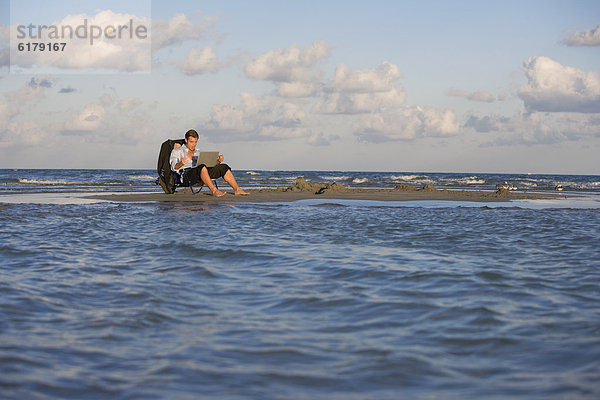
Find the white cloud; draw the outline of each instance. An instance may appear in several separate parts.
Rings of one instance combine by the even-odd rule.
[[[201,16],[199,22],[194,23],[184,13],[177,14],[167,21],[157,20],[153,21],[146,17],[114,12],[110,10],[100,10],[94,15],[80,14],[67,16],[48,25],[57,29],[43,28],[41,37],[35,41],[67,44],[59,51],[18,51],[17,46],[11,46],[10,53],[12,67],[28,72],[35,68],[34,73],[48,67],[47,71],[79,70],[140,71],[147,71],[151,70],[153,53],[163,48],[180,45],[187,41],[198,41],[208,37],[218,18]],[[193,50],[189,55],[183,66],[186,73],[193,74],[202,68],[212,71],[214,67],[206,59],[207,54]],[[23,33],[29,35],[28,27],[19,31],[15,25],[10,30],[14,43],[23,42],[17,36]],[[0,48],[0,66],[8,64],[7,48]],[[8,28],[0,29],[0,37],[5,36]],[[199,60],[194,57],[199,54],[205,57]],[[32,32],[37,37],[37,25]],[[132,27],[135,34],[129,34]],[[77,37],[85,34],[84,38]]]
[[[565,113],[557,116],[556,125],[561,127],[561,131],[571,140],[577,140],[591,137],[600,138],[600,114],[589,114]]]
[[[29,102],[43,97],[45,93],[45,89],[49,87],[48,85],[39,85],[37,81],[33,77],[32,80],[28,81],[24,86],[16,90],[3,93],[5,97],[10,103],[11,108],[14,112],[18,112],[22,106]]]
[[[314,146],[326,146],[330,145],[333,141],[340,139],[341,138],[337,135],[332,135],[328,136],[324,135],[321,131],[321,133],[311,135],[307,140],[307,143]]]
[[[492,145],[501,146],[527,145],[540,144],[550,144],[559,143],[569,139],[567,136],[553,125],[551,120],[546,119],[539,113],[528,113],[524,114],[519,114],[499,124],[497,128],[513,134],[498,136],[495,140],[484,145],[484,147]]]
[[[426,137],[439,137],[456,135],[460,133],[459,125],[453,112],[449,110],[440,111],[432,108],[424,109],[420,107],[404,107],[392,111],[370,114],[361,116],[355,127],[355,134],[359,139],[370,142],[381,142],[399,140],[411,140]]]
[[[34,122],[27,120],[23,115],[25,110],[29,110],[35,105],[38,100],[44,98],[46,88],[52,85],[40,85],[37,80],[32,79],[19,89],[4,93],[4,96],[7,101],[0,101],[0,147],[4,147],[24,145],[32,145],[44,142],[48,135],[48,130],[42,128]],[[46,82],[50,82],[48,77],[41,77],[42,81]]]
[[[309,137],[312,133],[307,122],[307,115],[299,106],[291,102],[272,96],[260,98],[250,93],[242,93],[240,103],[236,105],[213,105],[209,118],[202,124],[205,128],[201,131],[214,141],[251,140],[274,140],[305,137]]]
[[[287,48],[269,51],[257,57],[245,66],[245,73],[248,78],[260,80],[271,81],[278,84],[278,95],[285,97],[305,97],[313,95],[318,88],[318,84],[321,73],[315,70],[318,63],[328,57],[330,53],[330,48],[324,40],[317,40],[309,46],[300,46],[294,45]]]
[[[480,133],[500,133],[499,137],[490,141],[487,145],[549,144],[577,140],[590,137],[600,137],[600,115],[596,114],[564,113],[557,114],[535,113],[518,113],[510,117],[496,115],[480,116],[471,115],[465,124],[465,128],[471,128]]]
[[[167,47],[179,45],[186,41],[197,41],[206,38],[219,18],[200,15],[200,22],[197,24],[193,23],[184,13],[177,13],[174,17],[167,21],[157,20],[152,20],[152,49],[155,51]]]
[[[330,82],[324,85],[325,90],[322,96],[313,107],[313,112],[324,114],[353,114],[368,113],[401,107],[407,96],[401,87],[393,85],[402,75],[397,66],[388,62],[383,62],[379,67],[352,71],[344,64],[340,64],[336,69],[334,77]]]
[[[120,111],[125,113],[133,111],[136,108],[143,104],[143,102],[141,99],[134,97],[129,97],[122,100],[118,103],[118,106]]]
[[[57,129],[62,135],[84,138],[86,142],[103,142],[129,144],[136,140],[146,138],[153,124],[153,118],[152,105],[146,105],[140,98],[130,97],[120,100],[104,93],[96,102],[88,103],[78,110],[72,112],[70,119],[62,123]]]
[[[92,103],[87,105],[80,111],[76,113],[71,120],[64,124],[63,133],[68,134],[73,133],[94,132],[105,122],[104,120],[106,113],[106,109],[99,104]]]
[[[392,84],[403,76],[397,66],[386,61],[376,68],[357,70],[352,71],[344,64],[340,64],[336,70],[333,80],[325,87],[326,91],[333,92],[360,93],[386,92],[392,90]]]
[[[528,84],[520,87],[518,94],[529,111],[595,113],[600,112],[600,78],[596,72],[585,72],[576,68],[564,66],[548,57],[530,57],[524,64],[524,70],[528,79]]]
[[[211,72],[216,72],[222,64],[219,61],[211,46],[206,46],[202,48],[193,48],[189,51],[187,56],[183,63],[179,66],[182,72],[187,75],[193,75]]]
[[[512,131],[514,130],[514,126],[512,126],[512,120],[508,117],[501,116],[497,115],[486,115],[481,117],[472,115],[466,120],[465,127],[472,128],[477,132],[483,133],[499,131],[505,130]]]
[[[107,107],[112,106],[114,103],[115,105],[115,99],[112,95],[108,94],[105,93],[99,97],[99,102],[101,106]]]
[[[451,136],[459,133],[459,125],[453,112],[449,110],[438,110],[433,108],[409,107],[404,106],[407,94],[395,82],[401,78],[402,74],[397,66],[388,62],[384,62],[377,67],[358,70],[351,70],[344,64],[339,65],[332,80],[324,86],[324,93],[321,99],[317,101],[313,107],[313,112],[324,114],[357,114],[357,119],[354,125],[354,135],[365,141],[379,142],[397,140],[411,140],[424,137],[439,136]]]
[[[38,145],[43,143],[47,143],[46,139],[47,135],[46,130],[44,129],[34,122],[30,121],[24,121],[18,122],[9,120],[0,131],[0,147],[25,146],[29,146]],[[0,118],[0,122],[3,122]]]
[[[313,112],[324,114],[350,114],[369,113],[378,110],[391,109],[401,107],[406,98],[405,92],[400,88],[392,88],[386,92],[364,93],[328,93],[315,104],[313,108]]]
[[[16,43],[23,42],[22,35],[35,41],[54,44],[67,43],[64,47],[60,46],[60,51],[19,51],[16,45],[11,46],[11,66],[28,69],[34,67],[38,71],[46,67],[57,67],[63,69],[103,69],[125,71],[148,71],[151,66],[151,34],[150,30],[151,22],[148,18],[127,14],[116,13],[110,10],[102,10],[91,16],[86,14],[68,15],[60,21],[56,21],[41,30],[35,25],[31,31],[26,27],[13,26],[11,30],[12,40]]]
[[[526,112],[520,112],[512,116],[490,115],[479,116],[470,115],[463,127],[480,133],[499,134],[495,138],[491,136],[488,146],[503,145],[501,146],[518,145],[551,144],[600,136],[600,77],[592,71],[588,73],[576,68],[566,66],[546,57],[531,57],[523,65],[529,83],[519,88],[518,95],[524,101]]]
[[[329,56],[330,49],[325,41],[319,40],[306,47],[293,45],[287,48],[269,51],[256,58],[246,65],[245,71],[247,76],[254,79],[281,82],[308,81],[312,80],[312,68],[320,61]]]
[[[319,84],[315,82],[305,82],[297,81],[295,82],[281,82],[277,83],[277,94],[282,97],[294,98],[307,97],[313,96],[317,93],[320,88]]]
[[[423,133],[424,136],[435,137],[453,136],[459,134],[459,125],[457,121],[454,112],[450,110],[440,110],[432,108],[428,108],[421,112],[423,113],[420,117],[423,121],[424,126]]]
[[[450,96],[466,98],[468,100],[480,102],[494,102],[495,100],[494,96],[490,93],[486,91],[469,92],[454,88],[450,88],[447,94]]]
[[[594,29],[587,30],[583,32],[575,32],[567,36],[562,42],[563,43],[569,46],[600,46],[600,24]]]

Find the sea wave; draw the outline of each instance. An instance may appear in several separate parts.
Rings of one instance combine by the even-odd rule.
[[[585,183],[583,186],[588,186],[590,188],[600,188],[600,181],[596,181],[594,182],[590,182],[586,185]]]
[[[150,179],[151,180],[155,180],[156,178],[156,176],[146,175],[129,175],[128,177],[129,179],[140,180],[146,180]]]
[[[581,183],[570,181],[555,181],[558,182],[556,183],[561,185],[565,188],[578,189],[591,190],[595,190],[600,189],[600,182],[593,182]]]
[[[343,176],[321,176],[321,178],[326,180],[333,181],[340,181],[352,179],[351,178],[350,176],[345,176],[341,175]]]
[[[16,181],[17,184],[26,185],[58,186],[130,186],[132,183],[120,180],[100,181],[75,181],[60,179],[39,179],[17,178]],[[152,179],[156,179],[153,176]]]
[[[508,207],[414,206],[344,205],[314,207],[301,201],[282,205],[253,203],[221,204],[99,202],[94,204],[17,204],[0,207],[3,230],[0,248],[0,291],[2,295],[2,349],[0,359],[0,397],[16,399],[75,399],[92,392],[97,399],[134,398],[204,398],[208,399],[279,398],[391,399],[400,397],[489,398],[491,393],[518,400],[534,398],[598,398],[597,372],[600,366],[597,316],[600,275],[596,254],[600,214],[595,210]],[[173,235],[173,228],[186,225],[189,237],[205,239],[184,241]],[[207,227],[219,227],[214,234],[206,235]],[[366,175],[376,181],[381,174]]]
[[[439,181],[441,182],[445,182],[451,184],[463,184],[467,185],[474,184],[485,184],[486,180],[477,176],[468,176],[470,177],[452,178],[440,178]]]
[[[366,183],[370,181],[370,179],[366,178],[354,178],[352,181],[352,183],[357,184],[361,184]]]
[[[538,183],[534,181],[528,181],[527,180],[519,182],[519,185],[526,188],[534,188],[538,187]]]
[[[425,175],[416,175],[412,174],[414,175],[394,175],[390,176],[390,179],[396,181],[407,181],[420,180],[418,181],[426,180],[431,181],[429,177]]]
[[[300,175],[298,176],[279,177],[270,177],[268,178],[269,180],[278,181],[295,182],[297,178],[304,178],[304,176]]]
[[[70,181],[58,179],[35,179],[21,178],[17,178],[17,183],[22,184],[26,184],[49,185],[76,185],[97,184],[97,182],[90,182]]]

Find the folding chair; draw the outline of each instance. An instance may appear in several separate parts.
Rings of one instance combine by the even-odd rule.
[[[164,192],[168,194],[173,194],[177,187],[189,187],[194,194],[202,190],[204,186],[203,181],[191,182],[188,178],[187,170],[184,170],[179,173],[174,172],[171,170],[170,159],[170,155],[175,145],[185,145],[185,139],[167,139],[161,146],[157,163],[157,169],[158,177],[155,182],[156,185],[160,185]],[[193,186],[200,184],[200,189],[194,191]],[[214,185],[218,188],[216,181],[216,179],[212,179]],[[218,152],[207,152],[210,153],[218,154]]]
[[[175,176],[175,187],[181,187],[185,186],[189,187],[193,195],[194,194],[198,193],[204,188],[204,184],[201,180],[197,181],[193,181],[188,178],[188,172],[191,168],[186,168],[179,172],[174,174]],[[212,182],[218,190],[217,178],[211,180]],[[194,191],[193,186],[200,184],[200,188],[196,191]]]

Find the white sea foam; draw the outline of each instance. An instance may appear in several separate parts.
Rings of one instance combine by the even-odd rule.
[[[470,184],[484,184],[486,181],[483,179],[466,179],[468,180],[463,180],[465,181],[461,183]]]
[[[444,182],[458,184],[484,184],[486,183],[485,179],[480,178],[476,176],[468,176],[470,177],[454,178],[443,178],[440,179],[439,178],[440,182]]]
[[[17,178],[17,182],[19,183],[26,184],[49,185],[79,185],[86,184],[85,182],[81,182],[62,180],[53,180],[33,179],[21,178]]]
[[[420,179],[427,178],[426,176],[420,175],[392,175],[390,178],[390,179],[400,181],[420,180]]]
[[[518,184],[521,186],[527,188],[535,188],[539,185],[534,181],[523,181]]]
[[[352,183],[359,184],[365,183],[371,181],[367,178],[354,178],[352,181]]]
[[[119,186],[123,185],[127,186],[126,182],[118,181],[104,181],[106,182],[98,181],[72,181],[57,179],[37,179],[17,178],[17,182],[21,184],[34,185],[59,186]],[[152,179],[156,179],[153,176]]]
[[[256,176],[261,175],[260,173],[253,171],[247,171],[246,173],[247,175]]]
[[[295,177],[269,177],[269,180],[280,181],[288,181],[295,182],[298,178],[302,178],[305,176],[297,176]]]
[[[337,181],[343,180],[347,180],[351,178],[350,176],[322,176],[321,178],[326,180]]]
[[[156,178],[156,176],[144,175],[131,175],[127,177],[130,179],[149,180],[147,179],[155,180]]]
[[[580,183],[569,181],[562,181],[558,182],[557,180],[557,184],[559,184],[566,188],[582,189],[586,189],[591,190],[600,188],[600,182],[594,182]]]

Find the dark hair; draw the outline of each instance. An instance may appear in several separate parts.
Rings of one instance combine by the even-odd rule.
[[[197,132],[195,130],[191,129],[186,132],[185,137],[186,141],[189,137],[193,137],[197,139],[199,138],[199,136]]]

